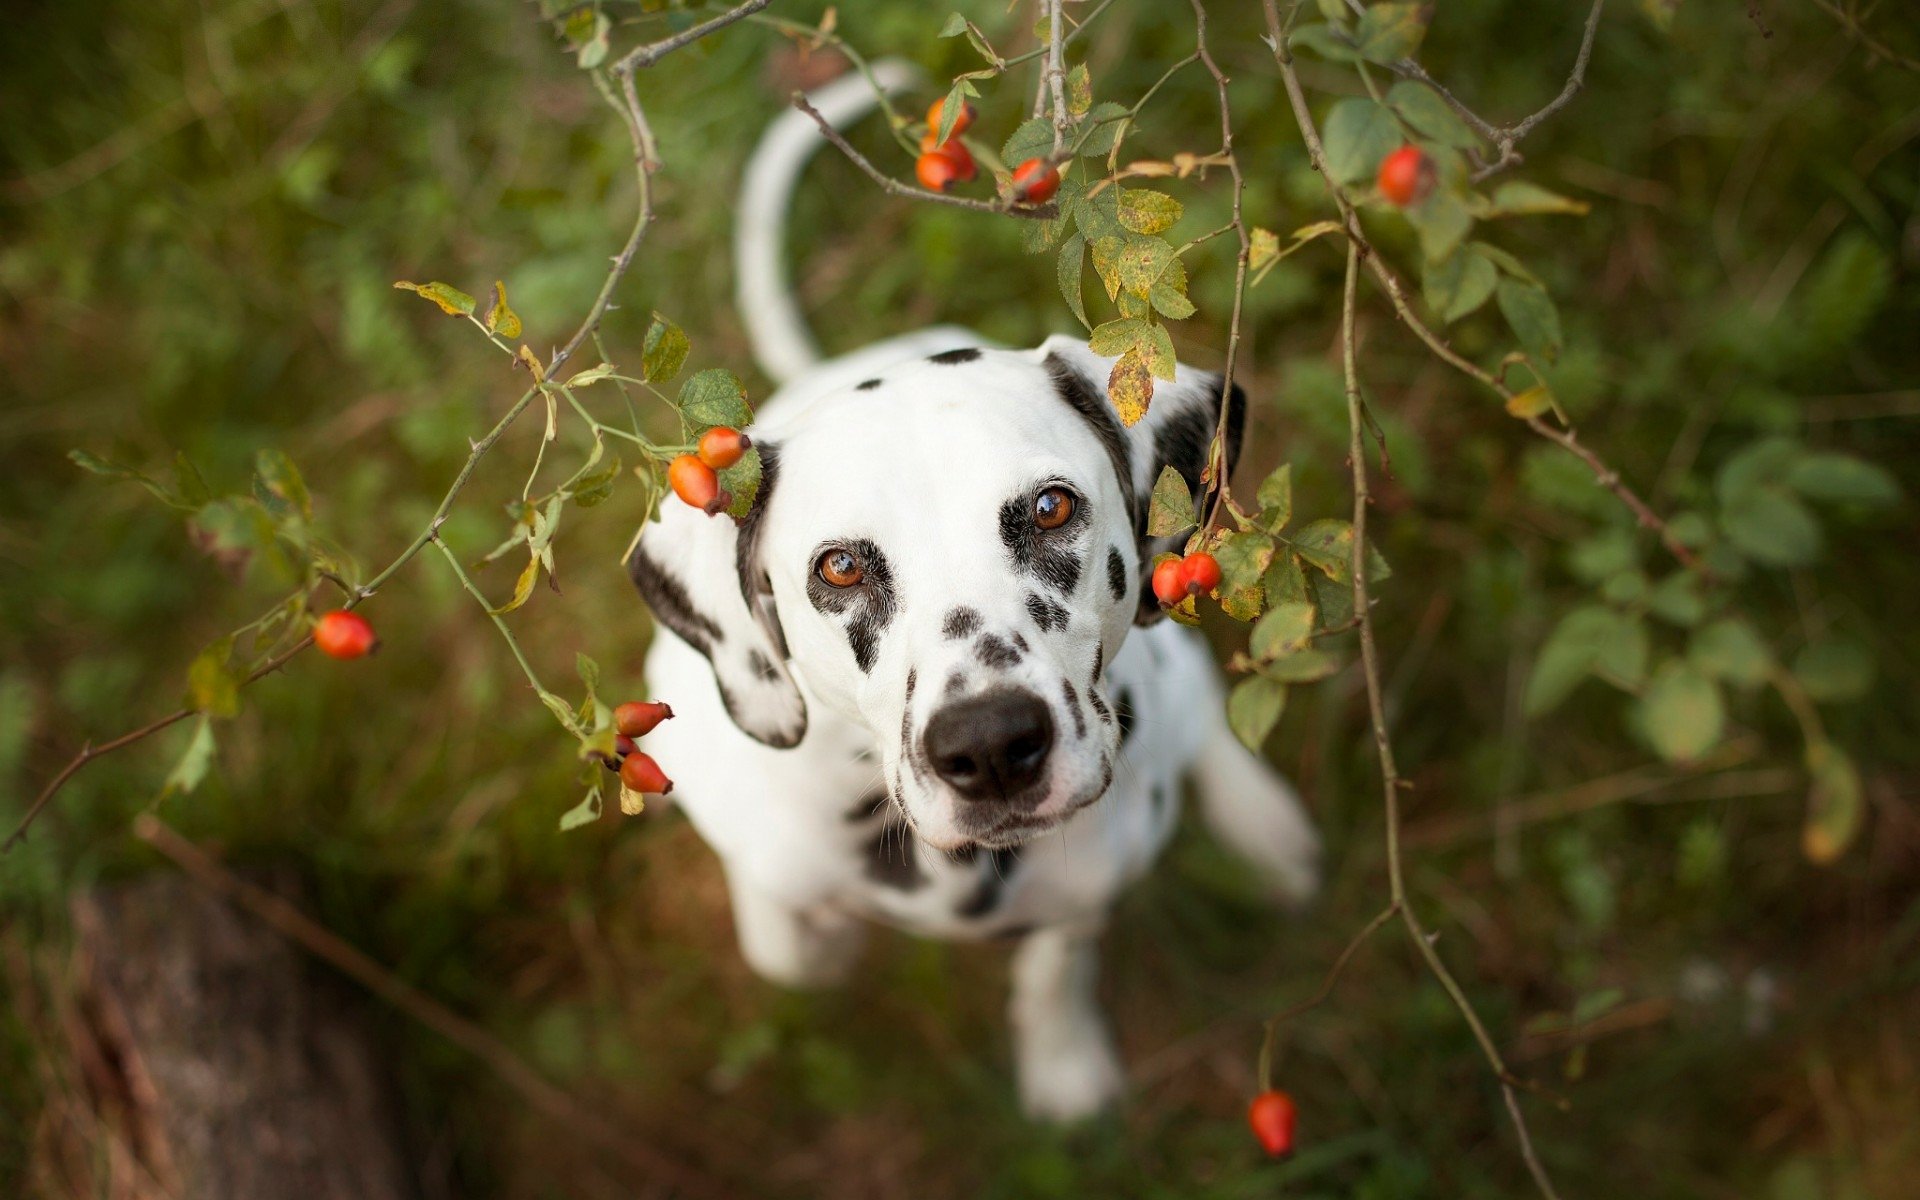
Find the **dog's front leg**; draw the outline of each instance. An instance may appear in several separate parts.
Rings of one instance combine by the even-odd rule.
[[[1093,1115],[1118,1099],[1124,1082],[1119,1060],[1095,994],[1098,970],[1098,930],[1047,926],[1025,937],[1012,962],[1010,1012],[1016,1048],[1018,1081],[1023,1107],[1032,1118],[1066,1122]]]
[[[843,982],[856,962],[864,942],[865,924],[857,917],[822,907],[802,908],[790,904],[745,880],[746,871],[729,867],[726,872],[738,939],[743,957],[756,974],[773,983],[792,988],[823,988]]]

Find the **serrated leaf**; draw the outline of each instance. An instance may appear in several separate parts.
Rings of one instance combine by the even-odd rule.
[[[1250,750],[1257,754],[1284,712],[1287,690],[1286,685],[1258,676],[1254,676],[1240,682],[1229,695],[1227,706],[1228,722],[1235,736]]]
[[[1639,702],[1640,728],[1657,753],[1668,762],[1685,763],[1697,760],[1719,743],[1724,723],[1724,710],[1719,689],[1712,679],[1683,660],[1669,660],[1656,672]]]
[[[1088,344],[1093,353],[1105,357],[1119,356],[1131,349],[1140,341],[1146,330],[1146,322],[1139,318],[1120,318],[1097,325],[1091,332]]]
[[[1357,52],[1368,61],[1385,64],[1397,62],[1416,53],[1423,39],[1432,14],[1432,4],[1422,3],[1377,3],[1368,7],[1360,19],[1354,35]]]
[[[398,281],[393,285],[396,289],[409,290],[435,303],[441,310],[449,315],[472,315],[476,305],[475,299],[463,291],[441,282],[418,284],[406,281]]]
[[[184,751],[164,781],[160,795],[162,799],[192,792],[203,782],[209,770],[215,748],[215,740],[211,716],[203,714],[197,720],[192,734]]]
[[[720,486],[733,497],[727,513],[736,518],[744,518],[757,500],[763,476],[763,467],[759,450],[751,447],[744,456],[732,466],[718,472]]]
[[[1157,234],[1173,226],[1183,214],[1183,207],[1178,200],[1161,192],[1139,188],[1121,188],[1118,200],[1119,223],[1132,232],[1145,235]]]
[[[1538,359],[1550,364],[1557,360],[1562,343],[1560,320],[1554,303],[1544,288],[1509,278],[1504,278],[1497,284],[1496,297],[1500,310],[1523,347]]]
[[[677,375],[684,365],[690,351],[690,342],[683,330],[670,320],[655,311],[645,337],[643,345],[642,375],[648,382],[658,384],[668,382]]]
[[[1049,120],[1035,118],[1022,123],[1006,141],[1001,148],[1001,158],[1010,168],[1035,158],[1044,158],[1050,156],[1053,145],[1053,128]]]
[[[1162,274],[1174,259],[1174,247],[1162,238],[1139,235],[1126,237],[1114,260],[1114,269],[1121,288],[1143,298],[1147,296]]]
[[[1086,313],[1082,287],[1086,252],[1085,236],[1076,232],[1062,244],[1057,261],[1057,280],[1061,294],[1078,320],[1090,330],[1091,324]]]
[[[1082,117],[1092,108],[1093,94],[1089,69],[1085,63],[1076,65],[1068,71],[1065,80],[1065,88],[1069,115],[1076,117]]]
[[[1263,579],[1276,553],[1276,541],[1267,534],[1256,532],[1227,534],[1212,551],[1222,572],[1222,582],[1218,590],[1224,596],[1230,593],[1259,592]],[[1237,619],[1250,619],[1258,613],[1259,598],[1256,594],[1254,611],[1245,616],[1234,614]]]
[[[1167,465],[1161,471],[1152,489],[1147,528],[1148,534],[1153,537],[1166,537],[1175,535],[1197,524],[1198,519],[1191,493],[1186,482],[1177,470]]]
[[[1261,507],[1258,524],[1269,532],[1278,533],[1289,523],[1292,513],[1291,463],[1283,463],[1267,476],[1259,486],[1256,498]]]
[[[1269,605],[1278,605],[1295,602],[1313,603],[1305,575],[1299,559],[1291,553],[1279,553],[1263,578],[1263,585]]]
[[[1316,614],[1314,606],[1301,600],[1274,605],[1255,625],[1250,636],[1249,650],[1256,659],[1264,661],[1305,650],[1311,642]]]
[[[1293,552],[1336,583],[1350,583],[1352,579],[1352,555],[1354,532],[1350,522],[1337,519],[1321,519],[1304,526],[1289,539]]]
[[[507,339],[514,339],[520,336],[523,328],[521,319],[509,306],[504,282],[496,281],[490,293],[485,324],[487,329]]]
[[[735,375],[722,368],[708,368],[695,374],[682,386],[678,402],[682,415],[697,432],[712,426],[743,427],[751,423],[751,411],[747,405],[744,387]]]
[[[1350,98],[1336,102],[1329,111],[1322,133],[1326,169],[1330,178],[1342,185],[1352,184],[1372,176],[1383,158],[1401,144],[1402,136],[1390,110],[1370,99]]]
[[[1081,130],[1088,131],[1085,140],[1079,143],[1079,155],[1096,157],[1110,153],[1122,135],[1131,115],[1126,106],[1110,101],[1100,103],[1091,108],[1076,130],[1076,137]]]
[[[1114,364],[1108,382],[1108,395],[1122,424],[1130,429],[1146,415],[1154,392],[1153,374],[1138,346],[1126,350]]]
[[[1811,862],[1826,866],[1837,860],[1857,837],[1864,815],[1861,783],[1857,769],[1849,757],[1828,742],[1817,742],[1807,747],[1806,760],[1811,779],[1808,814],[1803,832],[1803,850]]]
[[[951,138],[955,127],[963,113],[969,89],[964,79],[956,79],[941,103],[939,125],[935,132],[935,145],[944,146]],[[974,38],[970,32],[969,39]]]
[[[1172,381],[1175,377],[1177,365],[1170,335],[1163,325],[1149,323],[1136,347],[1145,361],[1152,376],[1163,381]]]
[[[206,715],[221,719],[231,718],[238,713],[240,680],[229,666],[234,640],[233,635],[227,635],[208,645],[190,664],[187,672],[188,706]]]

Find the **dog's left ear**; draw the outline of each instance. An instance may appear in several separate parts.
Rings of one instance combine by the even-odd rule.
[[[1164,468],[1171,466],[1197,495],[1213,439],[1222,422],[1222,406],[1225,402],[1225,461],[1229,474],[1237,461],[1245,416],[1244,394],[1237,383],[1223,393],[1221,374],[1177,365],[1174,381],[1156,381],[1147,414],[1131,428],[1122,426],[1107,393],[1107,382],[1117,359],[1097,355],[1079,338],[1056,334],[1039,347],[1041,359],[1062,399],[1092,426],[1106,448],[1132,504],[1141,578],[1135,624],[1148,625],[1164,616],[1147,583],[1154,555],[1178,549],[1188,535],[1152,540],[1145,532],[1152,487]]]
[[[773,445],[759,444],[763,479],[754,507],[739,524],[724,514],[710,516],[688,505],[667,500],[658,523],[644,526],[627,553],[627,572],[658,620],[709,659],[724,705],[737,726],[757,740],[777,748],[792,748],[804,738],[808,720],[805,702],[787,667],[787,651],[770,587],[757,553],[762,518],[774,492],[778,458]]]

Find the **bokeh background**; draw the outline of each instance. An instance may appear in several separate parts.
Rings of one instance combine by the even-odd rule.
[[[1724,748],[1694,769],[1660,766],[1600,681],[1539,722],[1519,717],[1517,695],[1548,628],[1592,589],[1570,549],[1622,522],[1605,496],[1365,302],[1363,366],[1394,456],[1376,527],[1394,571],[1377,611],[1407,798],[1411,890],[1515,1066],[1568,1098],[1528,1104],[1542,1157],[1569,1196],[1884,1198],[1920,1195],[1920,731],[1914,454],[1920,450],[1920,36],[1895,5],[1797,0],[1715,5],[1620,1],[1606,11],[1585,92],[1527,143],[1524,175],[1594,206],[1499,232],[1550,285],[1569,333],[1553,382],[1594,443],[1668,511],[1700,502],[1719,463],[1769,433],[1858,454],[1894,471],[1909,499],[1873,513],[1824,512],[1825,555],[1807,568],[1752,573],[1737,592],[1782,655],[1841,639],[1874,668],[1852,699],[1819,710],[1864,773],[1866,829],[1840,862],[1816,867],[1800,851],[1807,790],[1794,721],[1771,695],[1737,695]],[[1288,1027],[1280,1078],[1301,1102],[1303,1152],[1285,1165],[1261,1162],[1241,1123],[1263,1016],[1305,996],[1385,895],[1378,791],[1357,670],[1297,691],[1270,754],[1299,784],[1326,832],[1332,876],[1312,913],[1276,914],[1235,859],[1193,830],[1116,913],[1103,985],[1134,1080],[1125,1114],[1070,1133],[1029,1127],[1015,1111],[1003,1020],[1003,950],[880,937],[848,992],[784,995],[742,969],[716,864],[677,815],[555,828],[578,797],[573,749],[441,561],[422,556],[367,605],[387,649],[354,665],[307,657],[248,691],[204,785],[158,810],[187,836],[296,874],[315,918],[425,992],[475,1019],[594,1111],[755,1195],[863,1197],[1523,1196],[1530,1190],[1491,1081],[1463,1025],[1395,929],[1363,950],[1331,1001]],[[615,120],[532,5],[438,0],[23,1],[0,56],[0,816],[8,825],[73,750],[175,707],[193,654],[279,594],[262,570],[235,579],[141,488],[80,473],[72,447],[161,472],[183,450],[217,490],[244,490],[258,449],[281,448],[304,470],[324,533],[376,568],[418,532],[476,437],[524,386],[472,330],[391,286],[395,279],[504,280],[537,348],[572,332],[632,217],[628,146]],[[89,1114],[57,1013],[70,983],[73,894],[168,865],[127,833],[184,746],[187,726],[87,767],[0,872],[0,1192],[105,1194],[107,1118]],[[659,216],[604,332],[614,361],[635,360],[651,309],[689,330],[695,364],[752,373],[730,291],[730,198],[750,144],[794,86],[833,68],[766,26],[740,26],[641,75],[662,158]],[[885,198],[842,160],[821,157],[792,212],[801,292],[830,350],[938,320],[1015,343],[1072,326],[1048,258],[1023,255],[1016,222]],[[651,1195],[647,1181],[531,1111],[471,1056],[377,1002],[373,1027],[395,1078],[423,1196],[522,1197]],[[1293,255],[1248,297],[1246,382],[1256,404],[1244,478],[1292,461],[1299,514],[1344,511],[1346,421],[1333,351],[1341,258],[1325,245]],[[537,670],[570,690],[576,651],[601,662],[609,696],[635,694],[650,623],[616,565],[643,502],[631,477],[557,539],[562,594],[541,591],[510,619]],[[1488,114],[1520,115],[1561,86],[1585,5],[1456,0],[1441,6],[1423,60]],[[1252,222],[1283,232],[1325,214],[1250,4],[1215,3],[1213,47],[1230,75]],[[1119,0],[1080,42],[1099,97],[1131,100],[1192,44],[1186,5]],[[868,52],[905,54],[940,79],[978,64],[962,39],[936,40],[946,7],[861,1],[838,11],[839,31]],[[498,542],[541,431],[526,419],[489,458],[445,531],[469,560]],[[1196,66],[1169,81],[1132,144],[1143,157],[1216,146],[1211,80]],[[1217,365],[1232,285],[1229,238],[1190,261],[1199,316],[1175,328],[1183,357]],[[1030,73],[986,92],[982,129],[1010,133],[1032,96]],[[1195,233],[1225,219],[1220,177],[1172,186]],[[1032,45],[1025,9],[961,6],[1009,53]],[[1468,354],[1492,353],[1504,337],[1491,308],[1453,333]],[[611,5],[617,47],[666,29],[659,18]],[[911,167],[870,122],[854,139],[903,176]],[[1404,226],[1376,221],[1390,254],[1412,247]],[[1346,88],[1351,77],[1307,65],[1309,87]],[[512,586],[504,563],[477,577],[497,597]],[[774,13],[812,23],[823,6],[795,1]]]

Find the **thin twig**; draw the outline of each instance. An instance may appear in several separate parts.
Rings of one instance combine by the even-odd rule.
[[[691,1195],[712,1198],[734,1195],[733,1189],[699,1169],[671,1157],[631,1131],[618,1128],[540,1075],[509,1047],[482,1028],[397,977],[392,971],[317,923],[286,900],[235,875],[197,845],[154,816],[143,812],[134,820],[133,833],[183,869],[198,884],[238,906],[274,930],[475,1057],[544,1116],[571,1134],[578,1134],[642,1174]]]
[[[737,7],[662,40],[635,48],[615,62],[611,70],[618,76],[628,79],[639,69],[652,66],[667,55],[769,6],[772,0],[747,0]]]
[[[1267,1018],[1258,1063],[1258,1082],[1262,1091],[1272,1088],[1272,1072],[1274,1053],[1280,1028],[1294,1019],[1327,1002],[1346,968],[1365,942],[1399,913],[1399,905],[1396,901],[1391,903],[1359,930],[1337,957],[1314,994]]]
[[[849,143],[800,92],[794,92],[792,102],[795,107],[813,119],[826,139],[889,194],[920,200],[941,203],[974,211],[1039,219],[1050,219],[1058,214],[1057,206],[1050,204],[1038,206],[1019,205],[1011,201],[987,201],[935,192],[905,184],[883,172]]]
[[[1063,158],[1063,149],[1070,122],[1065,93],[1063,59],[1064,47],[1062,21],[1062,0],[1044,0],[1049,24],[1049,39],[1047,44],[1043,77],[1051,93],[1053,139],[1050,160],[1057,163]]]

